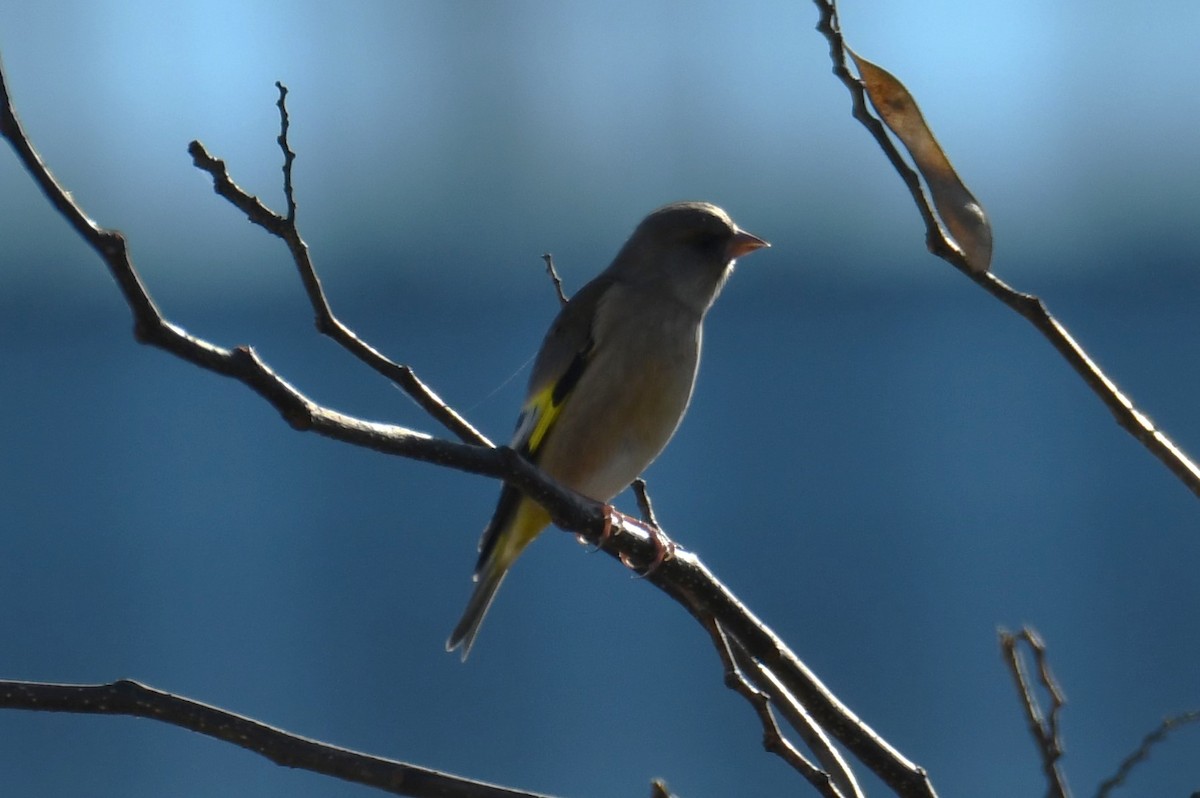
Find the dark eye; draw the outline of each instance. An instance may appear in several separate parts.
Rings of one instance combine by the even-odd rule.
[[[694,235],[692,244],[696,249],[706,254],[716,255],[724,248],[727,237],[715,232],[705,232]]]

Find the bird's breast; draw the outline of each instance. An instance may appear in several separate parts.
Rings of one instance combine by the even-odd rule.
[[[643,323],[610,330],[600,339],[607,345],[598,347],[548,439],[538,463],[545,471],[570,487],[597,500],[606,502],[626,487],[658,456],[677,428],[689,404],[697,370],[700,348],[700,326],[686,318],[643,318]]]

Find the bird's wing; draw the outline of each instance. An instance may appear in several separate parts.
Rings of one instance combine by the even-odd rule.
[[[594,348],[593,324],[602,298],[613,281],[606,275],[601,275],[582,288],[562,309],[544,339],[532,372],[526,399],[519,417],[511,444],[522,456],[535,463],[544,444],[569,396],[588,366]],[[511,485],[505,484],[491,520],[481,536],[476,574],[485,572],[490,557],[520,508],[524,495]]]
[[[594,351],[594,323],[602,300],[614,281],[603,274],[583,287],[561,311],[545,337],[533,368],[526,397],[513,438],[513,447],[536,464],[540,451],[568,398],[588,366]]]

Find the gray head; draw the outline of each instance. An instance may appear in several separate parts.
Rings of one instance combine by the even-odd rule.
[[[637,227],[616,258],[609,270],[614,278],[632,284],[644,285],[652,290],[659,291],[703,315],[712,304],[732,270],[734,259],[770,244],[740,229],[721,208],[706,202],[678,202],[663,206],[649,214]]]

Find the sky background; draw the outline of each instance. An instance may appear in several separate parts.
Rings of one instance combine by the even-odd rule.
[[[55,173],[99,223],[124,231],[144,279],[169,319],[221,345],[249,344],[308,396],[349,413],[441,433],[401,394],[318,335],[283,245],[247,224],[191,165],[186,143],[200,138],[246,188],[281,208],[275,80],[288,84],[300,223],[337,313],[369,341],[416,372],[495,441],[509,435],[532,356],[557,307],[539,255],[552,251],[570,292],[600,270],[647,211],[678,198],[713,200],[774,247],[743,261],[709,318],[698,393],[677,437],[647,475],[662,523],[768,622],[857,714],[928,772],[941,796],[1042,795],[1044,782],[996,643],[997,627],[1040,629],[1067,697],[1064,766],[1078,795],[1087,795],[1163,716],[1200,707],[1200,530],[1197,499],[1137,445],[1031,327],[925,251],[923,228],[902,184],[850,112],[809,3],[619,2],[0,3],[0,52],[23,123]],[[101,263],[52,212],[6,147],[0,155],[0,640],[0,677],[97,683],[127,676],[338,745],[557,795],[636,796],[657,776],[688,798],[807,790],[762,748],[753,712],[727,688],[703,631],[658,592],[562,534],[547,534],[518,562],[465,666],[441,647],[468,596],[477,536],[492,510],[497,484],[296,434],[250,391],[133,342],[129,314]],[[996,274],[1043,299],[1095,359],[1186,452],[1199,453],[1200,105],[1200,3],[1176,0],[1145,10],[1093,2],[863,2],[841,8],[849,44],[902,79],[994,224]],[[0,713],[0,791],[27,796],[364,796],[368,789],[280,768],[239,749],[141,719]],[[1200,788],[1200,729],[1184,729],[1135,773],[1126,795],[1183,795]]]

